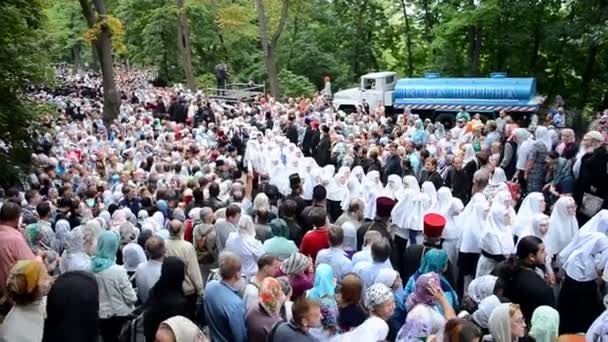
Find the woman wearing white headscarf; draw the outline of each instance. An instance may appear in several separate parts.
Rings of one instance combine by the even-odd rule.
[[[478,263],[476,273],[476,277],[490,274],[498,263],[504,260],[515,251],[512,233],[510,227],[510,217],[508,209],[501,204],[496,204],[491,207],[488,217],[488,224],[485,232],[480,241],[481,252],[481,256]]]
[[[421,192],[417,179],[413,176],[408,175],[403,178],[405,189],[401,198],[392,210],[391,215],[392,223],[397,226],[395,234],[395,243],[398,250],[405,250],[408,240],[418,243],[418,236],[420,236],[423,228],[423,217],[424,215],[422,201],[424,197]]]
[[[242,271],[241,271],[249,280],[255,275],[258,270],[257,261],[260,256],[265,253],[265,251],[261,242],[255,238],[256,235],[255,226],[250,216],[244,215],[240,217],[239,226],[239,232],[231,232],[226,242],[225,249],[233,252],[239,255],[241,259]]]
[[[365,213],[364,215],[366,219],[374,220],[376,213],[376,199],[380,194],[383,187],[380,178],[380,172],[374,170],[367,173],[365,179],[363,186],[364,190],[365,202]]]
[[[488,323],[491,315],[495,308],[501,304],[500,299],[495,295],[491,295],[491,296],[484,298],[478,305],[477,309],[471,316],[474,322],[484,329],[488,329]]]
[[[90,270],[90,257],[85,251],[85,243],[83,235],[80,228],[76,228],[68,233],[65,243],[65,249],[61,257],[59,266],[61,274],[72,271],[86,271]]]
[[[318,167],[314,158],[310,157],[305,157],[303,164],[303,171],[304,177],[302,177],[303,185],[303,190],[302,197],[307,201],[312,201],[313,189],[319,183],[316,181],[316,177],[319,171],[319,167]]]
[[[441,187],[437,193],[437,212],[443,216],[447,221],[442,234],[443,242],[442,247],[448,254],[449,259],[454,265],[457,263],[458,255],[458,245],[462,232],[461,227],[456,224],[456,218],[464,208],[461,200],[452,196],[451,190],[446,187]]]
[[[608,235],[608,209],[603,209],[596,214],[585,224],[581,228],[578,232],[578,235],[593,232],[600,232]]]
[[[385,187],[383,192],[383,196],[391,198],[399,201],[402,199],[404,188],[402,180],[400,176],[395,174],[393,174],[388,176],[387,183],[386,187]]]
[[[495,195],[497,191],[502,184],[506,185],[507,179],[504,171],[501,167],[496,167],[488,185],[486,187],[483,192],[486,197],[491,200]]]
[[[326,186],[327,196],[327,205],[328,213],[333,223],[342,213],[342,205],[343,201],[347,198],[348,194],[347,182],[350,171],[348,167],[341,167],[336,175],[331,175],[328,181],[328,185]]]
[[[497,342],[511,342],[516,341],[520,338],[525,336],[525,332],[526,324],[521,311],[519,305],[511,303],[503,303],[494,309],[488,321],[488,327],[492,337],[492,341]]]
[[[577,235],[564,249],[559,255],[559,260],[565,273],[565,277],[558,298],[558,308],[562,321],[560,327],[560,333],[577,333],[586,331],[594,320],[603,310],[603,305],[597,296],[598,290],[597,280],[604,269],[608,260],[608,237],[603,232],[591,232]]]
[[[543,238],[547,252],[553,255],[558,255],[575,236],[579,229],[577,220],[576,219],[576,205],[573,198],[569,197],[560,197],[554,206],[548,223],[549,230]]]
[[[532,235],[532,231],[531,222],[532,218],[535,214],[544,213],[546,206],[543,194],[539,192],[532,192],[527,195],[521,205],[513,224],[513,234],[518,237],[522,237],[528,235]]]
[[[494,290],[498,277],[491,275],[486,275],[476,278],[469,284],[467,293],[470,298],[478,305],[482,302],[482,300],[494,294]]]
[[[422,192],[426,197],[424,205],[424,214],[433,212],[437,212],[438,208],[437,207],[437,190],[432,182],[427,181],[422,184],[421,188]]]
[[[456,222],[462,231],[460,242],[458,261],[459,274],[458,277],[458,288],[466,289],[471,279],[475,277],[476,270],[481,251],[480,244],[481,238],[484,232],[484,228],[487,223],[487,212],[490,206],[484,196],[480,193],[476,193],[459,216]]]
[[[70,231],[70,225],[68,221],[64,219],[56,221],[55,228],[55,232],[56,238],[54,241],[54,246],[51,246],[57,253],[61,255],[66,247],[66,243],[68,235]]]
[[[362,186],[361,182],[364,176],[363,168],[360,166],[355,166],[349,174],[347,182],[347,189],[346,196],[342,202],[341,207],[343,211],[347,211],[353,199],[358,198],[362,199],[364,198]]]

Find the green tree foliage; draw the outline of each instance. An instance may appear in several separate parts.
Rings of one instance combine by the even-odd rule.
[[[312,96],[316,90],[315,85],[310,82],[305,76],[296,75],[287,69],[282,69],[278,76],[280,87],[281,87],[283,96],[287,97],[308,96]]]
[[[46,38],[44,30],[45,18],[41,1],[35,0],[5,0],[0,3],[0,80],[0,122],[0,185],[13,185],[27,168],[31,158],[33,138],[30,125],[36,119],[37,107],[27,95],[26,91],[29,86],[39,84],[48,78],[50,70],[45,67],[47,63],[44,51],[50,48],[45,42]]]
[[[393,70],[404,76],[411,74],[415,77],[429,71],[439,72],[446,76],[485,76],[494,71],[503,71],[512,76],[533,76],[537,78],[539,92],[550,97],[561,94],[570,107],[582,108],[589,105],[597,110],[608,107],[608,3],[603,0],[299,0],[290,0],[288,19],[275,53],[277,68],[306,78],[319,89],[323,87],[323,76],[330,75],[334,90],[356,85],[359,75],[370,71]],[[191,29],[193,67],[199,83],[209,84],[215,65],[223,58],[228,64],[233,81],[265,82],[267,78],[260,42],[255,0],[186,0],[186,7]],[[184,82],[177,49],[177,14],[174,1],[156,0],[107,0],[109,11],[124,24],[126,51],[121,54],[133,64],[157,67],[161,77],[168,82]],[[73,0],[65,0],[59,5],[55,1],[49,10],[53,20],[51,34],[56,52],[52,56],[74,62],[74,46],[80,45],[84,23],[74,12]],[[281,0],[264,0],[268,21],[268,32],[274,31],[278,25],[281,9]],[[90,49],[81,49],[83,59],[90,58]]]

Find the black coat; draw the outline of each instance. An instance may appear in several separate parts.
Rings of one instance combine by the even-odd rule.
[[[309,126],[306,129],[303,139],[302,144],[302,153],[306,156],[310,156],[312,152],[312,143],[314,132],[313,128]]]
[[[313,154],[314,159],[321,168],[331,163],[331,141],[328,135],[324,135],[319,144],[316,150]]]
[[[590,154],[587,154],[582,157],[580,169],[573,197],[579,207],[581,206],[584,193],[589,193],[604,199],[603,208],[608,208],[608,182],[605,180],[608,175],[608,153],[605,148],[601,147]],[[591,190],[593,186],[595,191]]]
[[[296,127],[292,125],[286,128],[285,133],[286,137],[288,138],[291,143],[296,144],[298,143],[298,131]]]
[[[187,298],[182,294],[169,294],[160,299],[156,300],[148,305],[144,312],[144,334],[146,342],[151,342],[155,341],[155,336],[159,325],[165,320],[178,315],[188,317],[189,315],[188,309],[189,306]]]
[[[403,173],[402,167],[401,164],[401,158],[397,155],[392,155],[388,160],[386,166],[386,175],[387,177],[391,175],[395,174],[401,177]]]

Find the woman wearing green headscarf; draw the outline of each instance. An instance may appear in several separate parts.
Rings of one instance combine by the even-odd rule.
[[[414,292],[416,280],[417,280],[419,276],[428,273],[433,272],[441,275],[440,281],[441,287],[445,294],[451,306],[456,310],[457,310],[459,304],[458,301],[458,297],[455,291],[443,275],[443,273],[447,270],[448,260],[448,256],[446,250],[436,249],[431,249],[423,256],[420,268],[409,278],[404,291],[405,293],[405,298],[407,298]],[[437,305],[437,310],[441,312],[441,308]]]
[[[536,342],[553,342],[557,340],[560,319],[558,311],[549,306],[544,305],[537,308],[534,311],[531,321],[531,328],[529,334],[530,336],[534,337]]]
[[[126,270],[123,267],[116,264],[116,254],[120,244],[120,238],[114,231],[105,231],[98,238],[96,254],[91,260],[91,270],[95,276],[100,291],[99,300],[100,333],[104,342],[117,341],[121,328],[127,319],[127,316],[133,311],[137,296],[133,289]]]
[[[293,241],[289,240],[289,228],[285,220],[278,218],[271,221],[270,223],[272,238],[266,240],[263,245],[265,252],[270,254],[278,258],[282,261],[287,259],[294,253],[298,253],[298,249]]]

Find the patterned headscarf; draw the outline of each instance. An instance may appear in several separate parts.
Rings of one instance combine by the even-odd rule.
[[[366,302],[367,307],[371,309],[375,308],[375,307],[383,304],[393,299],[393,293],[391,289],[382,283],[375,283],[367,289],[365,296]]]
[[[278,315],[281,307],[285,299],[285,295],[282,290],[280,282],[276,279],[271,277],[266,277],[260,285],[259,294],[259,302],[269,314],[276,316]]]
[[[309,265],[309,260],[304,254],[300,253],[294,253],[287,259],[281,264],[281,271],[286,275],[297,275],[302,273],[308,269]]]
[[[8,293],[12,293],[18,295],[30,294],[37,289],[40,284],[42,279],[46,276],[46,268],[42,262],[35,260],[20,260],[12,267],[9,273],[6,286]]]
[[[558,335],[558,331],[560,319],[559,314],[556,310],[548,306],[539,306],[534,312],[531,321],[532,326],[529,333],[537,342],[551,342],[555,341]]]
[[[424,274],[418,277],[415,284],[415,290],[409,297],[406,302],[406,306],[409,311],[414,308],[418,304],[422,304],[431,305],[435,303],[435,299],[433,295],[428,291],[428,287],[433,284],[439,287],[440,285],[440,279],[437,273],[432,272],[430,273]]]

